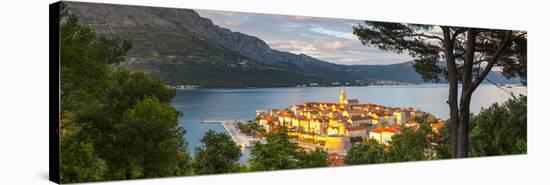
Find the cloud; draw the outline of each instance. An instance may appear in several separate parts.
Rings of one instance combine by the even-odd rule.
[[[296,52],[303,54],[308,55],[312,57],[319,58],[324,58],[324,56],[320,53],[316,47],[311,44],[307,44],[303,47],[299,48],[300,49]]]
[[[319,40],[321,39],[311,41],[307,39],[291,39],[287,40],[277,39],[267,41],[268,45],[273,49],[279,50],[286,51],[297,54],[304,54],[321,59],[330,58],[331,55],[337,55],[343,51],[341,50],[346,50],[352,46],[352,42],[335,41]]]
[[[359,24],[364,21],[357,20],[331,19],[314,17],[298,16],[288,16],[233,12],[199,10],[198,12],[201,16],[212,20],[214,24],[230,29],[233,31],[257,37],[267,42],[272,49],[298,54],[303,54],[329,62],[352,65],[353,64],[389,64],[413,60],[409,55],[382,51],[377,48],[362,45],[355,35],[352,34],[352,26]],[[437,34],[438,30],[431,30],[433,34]]]
[[[317,47],[313,44],[304,41],[298,40],[269,40],[271,41],[267,41],[267,42],[273,49],[287,51],[296,54],[303,54],[318,58],[323,58],[323,56]]]
[[[325,48],[335,50],[340,49],[344,46],[340,43],[342,42],[337,41],[335,42],[330,42],[325,44]]]
[[[333,37],[341,38],[345,39],[354,40],[357,38],[351,33],[338,31],[326,29],[321,27],[314,27],[316,28],[312,28],[309,30],[315,33],[332,36]]]
[[[242,23],[235,21],[225,21],[224,24],[226,26],[234,28],[235,27],[239,27],[243,24]]]
[[[332,50],[338,50],[346,47],[346,44],[343,43],[339,41],[336,41],[332,42],[328,42],[324,43],[324,48]]]
[[[302,47],[306,45],[306,42],[298,40],[270,40],[266,42],[273,47],[280,47],[291,48],[295,48]]]

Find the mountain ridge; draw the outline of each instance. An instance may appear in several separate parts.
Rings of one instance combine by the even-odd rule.
[[[267,43],[258,38],[215,25],[210,19],[201,17],[196,11],[188,9],[180,9],[104,4],[69,2],[69,11],[78,17],[85,24],[91,27],[100,35],[121,37],[132,41],[133,47],[128,53],[128,61],[122,64],[130,68],[144,70],[157,75],[170,84],[196,84],[204,86],[292,86],[311,83],[326,83],[359,80],[387,80],[414,83],[424,82],[415,71],[410,62],[386,65],[344,65],[327,62],[302,54],[295,54],[284,51],[273,50]]]

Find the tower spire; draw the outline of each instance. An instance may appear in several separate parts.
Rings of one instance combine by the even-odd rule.
[[[339,104],[345,104],[349,103],[347,101],[346,95],[343,87],[342,89],[341,87],[340,91],[339,100]]]

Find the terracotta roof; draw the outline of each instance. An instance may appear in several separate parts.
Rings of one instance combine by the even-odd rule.
[[[393,133],[398,132],[400,131],[400,127],[394,126],[390,127],[379,127],[372,130],[370,132],[380,133],[385,132],[389,132]]]
[[[370,131],[371,132],[379,133],[383,132],[384,129],[382,127],[378,127]]]
[[[264,118],[268,121],[272,121],[270,122],[277,121],[277,118],[276,118],[272,116],[267,116]]]
[[[365,113],[365,111],[353,109],[354,110],[348,110],[348,113]]]
[[[430,125],[433,127],[441,127],[445,126],[445,123],[434,123]]]
[[[328,155],[328,159],[329,163],[333,166],[343,166],[345,164],[344,157],[344,156],[336,154],[337,153],[332,153]]]
[[[436,130],[438,131],[443,127],[445,126],[445,123],[435,123],[431,124],[431,127]]]
[[[280,113],[279,115],[280,117],[289,118],[294,118],[295,117],[294,114],[288,113]]]

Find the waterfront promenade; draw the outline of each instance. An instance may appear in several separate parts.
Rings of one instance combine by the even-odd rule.
[[[256,140],[246,135],[240,131],[237,125],[238,122],[244,123],[244,121],[232,120],[201,120],[202,125],[203,124],[221,124],[224,128],[226,132],[231,138],[235,143],[237,145],[244,149],[245,147],[249,147],[252,146],[253,142]]]

